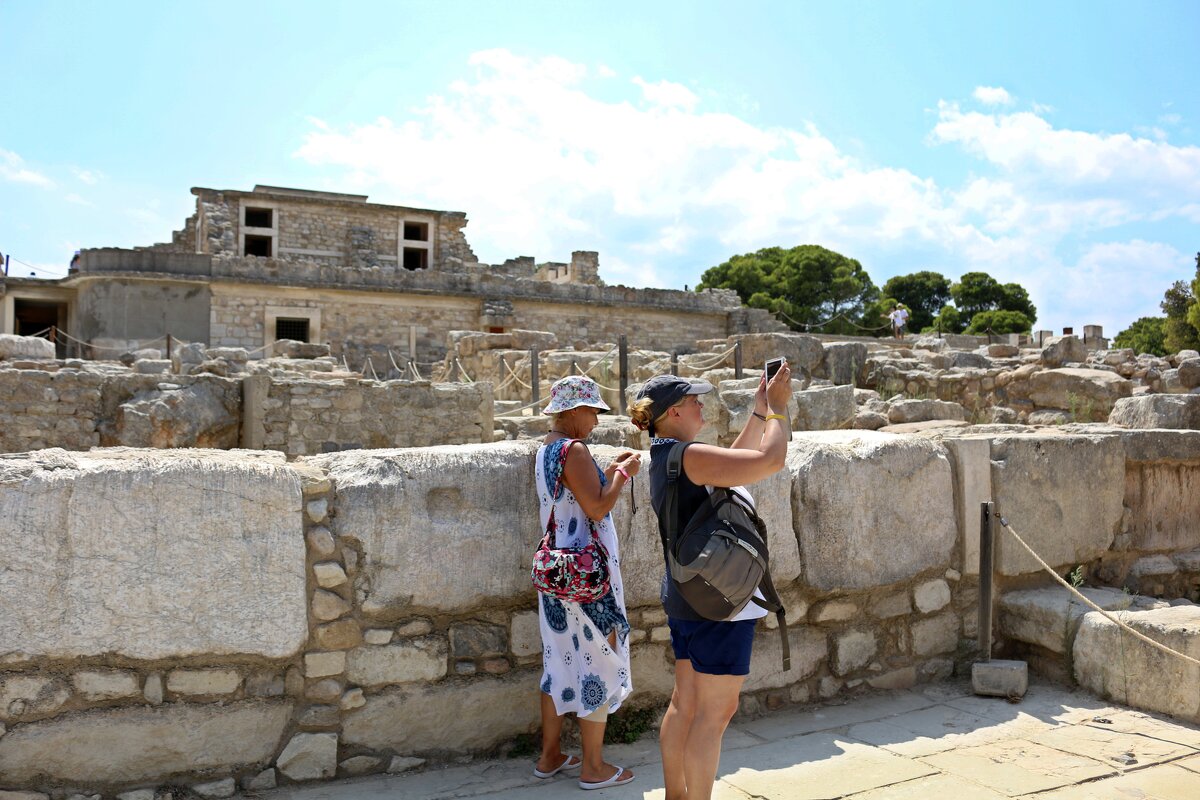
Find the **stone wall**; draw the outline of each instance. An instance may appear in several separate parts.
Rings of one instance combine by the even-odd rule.
[[[0,455],[0,545],[9,556],[0,591],[0,790],[113,794],[172,785],[215,797],[292,782],[407,768],[431,760],[490,751],[535,728],[541,650],[527,561],[539,535],[531,486],[536,442],[335,453],[284,463],[282,456],[245,452],[108,450]],[[1068,432],[935,438],[850,431],[796,434],[783,472],[752,487],[771,532],[774,576],[788,608],[793,669],[781,671],[778,634],[769,617],[761,624],[740,713],[941,679],[962,668],[975,651],[978,501],[995,499],[1008,519],[1061,571],[1100,566],[1115,552],[1154,552],[1179,562],[1199,547],[1200,494],[1168,490],[1172,471],[1200,464],[1200,439],[1181,432],[1113,432],[1078,437]],[[656,596],[662,556],[645,480],[636,480],[637,515],[624,492],[615,510],[633,639],[633,708],[665,704],[673,681],[667,626]],[[1093,511],[1078,506],[1112,470],[1141,473],[1152,464],[1163,473],[1101,500]],[[1040,576],[1002,547],[998,591],[1036,585]],[[1141,522],[1153,518],[1173,520],[1160,539]],[[615,456],[616,448],[592,447],[601,463]]]

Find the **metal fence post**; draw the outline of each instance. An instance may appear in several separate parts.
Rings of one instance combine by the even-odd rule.
[[[678,373],[679,366],[678,362],[679,356],[678,352],[672,352],[671,361],[671,376],[678,376],[679,372]]]
[[[172,355],[172,336],[169,332],[166,335],[166,359],[171,361]]]
[[[628,384],[628,359],[627,338],[625,334],[621,334],[618,341],[619,359],[619,408],[622,415],[627,413],[626,395]]]
[[[743,375],[742,345],[742,341],[736,341],[734,347],[734,361],[735,379],[742,379]]]
[[[993,502],[982,502],[980,510],[979,582],[979,619],[978,624],[979,644],[982,660],[987,661],[991,660],[992,633],[992,604],[993,588],[995,507]]]

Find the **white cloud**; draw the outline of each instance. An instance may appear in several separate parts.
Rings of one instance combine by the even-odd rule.
[[[0,148],[0,178],[16,183],[24,183],[44,188],[50,188],[54,187],[54,182],[44,175],[26,167],[23,159],[17,153]]]
[[[979,86],[974,90],[973,95],[979,102],[985,105],[1012,105],[1013,99],[1008,91],[1001,87],[995,87]]]
[[[1129,296],[1139,309],[1169,284],[1164,271],[1177,262],[1177,251],[1145,238],[1088,250],[1098,233],[1121,225],[1200,216],[1200,150],[1130,136],[1055,128],[1037,111],[964,112],[955,102],[940,102],[931,142],[955,145],[979,159],[981,173],[947,186],[898,165],[865,164],[809,123],[795,128],[763,127],[733,114],[707,110],[700,94],[673,81],[632,78],[628,98],[602,99],[589,91],[588,77],[611,77],[612,70],[551,58],[526,58],[502,49],[472,55],[473,73],[401,118],[382,118],[355,125],[313,120],[296,157],[330,169],[329,187],[371,193],[372,201],[470,211],[469,239],[481,260],[492,263],[520,254],[561,261],[574,249],[600,250],[602,277],[613,283],[678,286],[696,281],[702,270],[733,255],[767,246],[817,243],[862,259],[876,281],[935,263],[950,278],[978,268],[1028,287],[1046,325],[1116,324],[1122,289],[1105,294],[1098,286],[1125,287],[1123,265],[1135,256],[1154,270]],[[975,98],[998,106],[1009,96],[1004,89],[979,87]],[[1062,257],[1066,242],[1086,255]],[[1090,307],[1112,319],[1085,317]]]
[[[72,168],[72,172],[78,180],[88,185],[94,185],[100,181],[105,177],[102,172],[95,170],[81,169],[83,168]]]

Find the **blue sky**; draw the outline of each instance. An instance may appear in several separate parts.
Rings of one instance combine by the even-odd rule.
[[[1039,311],[1038,329],[1102,323],[1110,336],[1156,307],[1171,281],[1192,277],[1200,239],[1200,3],[769,3],[398,2],[100,3],[4,1],[0,5],[4,66],[0,101],[0,251],[19,259],[14,274],[62,274],[75,248],[164,242],[193,210],[192,186],[248,189],[257,183],[367,193],[372,201],[467,211],[469,238],[480,260],[493,264],[515,255],[566,261],[574,249],[600,250],[602,278],[611,283],[682,287],[731,255],[773,245],[821,244],[860,260],[878,285],[893,275],[931,268],[953,279],[974,269],[1027,286]]]

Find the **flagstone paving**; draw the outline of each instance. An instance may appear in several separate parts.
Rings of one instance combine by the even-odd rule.
[[[859,697],[844,703],[785,710],[754,720],[735,722],[727,733],[715,796],[718,800],[918,800],[990,800],[1031,796],[1043,800],[1198,800],[1200,796],[1200,727],[1123,707],[1052,684],[1034,680],[1022,703],[973,696],[965,683],[948,683]],[[266,800],[438,800],[461,797],[476,800],[549,800],[580,797],[576,780],[564,775],[544,782],[532,777],[528,761],[507,758],[415,773],[284,788],[256,795]],[[630,785],[588,793],[596,800],[662,800],[664,793],[656,738],[649,734],[634,744],[606,747],[606,759],[633,768],[639,777]]]

